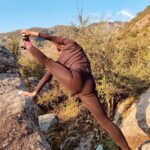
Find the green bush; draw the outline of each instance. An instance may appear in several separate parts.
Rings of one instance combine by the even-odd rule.
[[[21,76],[25,78],[32,77],[38,77],[38,78],[42,77],[42,76],[44,73],[44,67],[40,65],[35,61],[32,59],[27,58],[24,54],[23,57],[22,55],[18,61],[19,65],[19,69]]]
[[[7,48],[11,51],[14,56],[16,62],[17,64],[20,57],[21,52],[19,46],[19,41],[16,36],[13,36],[9,42],[7,44]]]
[[[126,36],[121,38],[122,39],[117,40],[116,36],[113,31],[108,31],[103,24],[98,25],[98,26],[91,28],[86,27],[79,31],[77,39],[76,39],[86,52],[91,63],[93,73],[96,80],[98,93],[101,100],[106,106],[108,117],[112,112],[114,107],[112,106],[120,100],[126,97],[130,96],[139,95],[144,90],[149,87],[150,83],[150,68],[149,70],[150,63],[149,42],[150,42],[147,37],[139,36],[133,36],[131,33]]]

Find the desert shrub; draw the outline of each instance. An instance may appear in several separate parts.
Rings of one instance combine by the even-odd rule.
[[[133,36],[131,33],[126,36],[121,38],[122,39],[117,40],[116,35],[114,37],[114,30],[108,31],[104,24],[100,24],[95,27],[91,28],[85,27],[80,30],[76,39],[86,52],[90,61],[94,76],[96,80],[98,93],[101,100],[106,106],[106,111],[109,117],[111,115],[113,110],[116,104],[122,99],[129,96],[133,96],[138,95],[150,85],[150,75],[149,77],[150,72],[149,68],[150,62],[150,57],[149,50],[148,46],[150,41],[146,38],[139,36]]]
[[[11,51],[14,56],[15,60],[15,61],[17,64],[20,57],[21,52],[19,46],[19,41],[16,36],[13,36],[9,42],[7,44],[7,48]]]
[[[27,58],[24,54],[18,61],[20,67],[19,68],[20,73],[23,78],[34,77],[40,78],[44,73],[44,67],[40,65],[35,61],[32,59]]]

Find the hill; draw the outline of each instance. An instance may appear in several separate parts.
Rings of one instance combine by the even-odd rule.
[[[136,36],[140,35],[138,36],[150,36],[150,6],[148,6],[145,10],[137,14],[137,16],[131,20],[131,21],[126,24],[123,30],[121,30],[121,36],[125,36],[130,34],[131,35]]]

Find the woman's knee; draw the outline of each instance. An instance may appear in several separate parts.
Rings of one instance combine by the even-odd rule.
[[[85,105],[86,107],[92,114],[99,124],[101,124],[101,126],[107,125],[106,124],[110,121],[106,115],[102,107],[100,101],[99,103],[98,97],[94,94],[96,93],[91,94],[93,93],[89,94],[84,95],[80,94],[80,96],[79,96],[82,101]]]
[[[46,57],[44,60],[44,66],[47,68],[52,67],[52,65],[56,62],[50,58]]]
[[[81,91],[81,89],[80,88],[72,87],[73,88],[69,90],[71,91],[73,95],[76,95],[80,93]]]

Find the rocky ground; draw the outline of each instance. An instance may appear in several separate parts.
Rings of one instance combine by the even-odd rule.
[[[0,77],[0,149],[3,150],[49,150],[51,149],[49,145],[45,139],[40,129],[38,121],[38,116],[36,106],[33,99],[29,97],[25,97],[18,94],[19,90],[24,90],[25,86],[21,83],[18,73],[17,69],[15,65],[14,59],[12,55],[5,47],[1,46],[0,49],[0,72],[1,70]]]
[[[120,106],[116,115],[120,113],[121,114],[125,116],[123,119],[121,124],[120,127],[126,138],[129,144],[133,150],[149,150],[150,148],[150,89],[149,89],[139,97],[140,98],[136,100],[126,112],[124,112],[125,105],[123,102]]]
[[[25,87],[20,80],[13,56],[5,47],[1,45],[0,48],[0,115],[1,113],[0,120],[0,149],[5,150],[47,150],[51,149],[44,136],[42,132],[50,131],[56,131],[56,129],[52,130],[48,128],[59,123],[56,115],[47,114],[47,115],[39,117],[40,125],[39,127],[37,109],[36,105],[33,99],[25,97],[18,95],[19,90],[24,90]],[[127,115],[123,119],[120,127],[128,141],[130,145],[133,150],[150,150],[150,88],[144,93],[143,93],[137,101],[132,104],[128,110]],[[60,143],[60,149],[65,149],[71,143],[77,142],[77,146],[76,146],[75,150],[90,150],[92,138],[92,136],[82,137],[75,136],[71,137],[64,137],[63,143]],[[123,103],[118,110],[117,114],[120,114],[123,108],[124,108]],[[75,149],[69,146],[69,150]],[[55,133],[50,133],[51,136],[55,135]],[[87,126],[86,120],[83,124]],[[73,127],[78,128],[74,124]],[[78,130],[71,130],[76,132]],[[90,129],[91,131],[96,129]],[[64,135],[68,135],[66,132]],[[79,119],[80,126],[81,124]],[[42,131],[40,129],[41,126]],[[60,133],[63,131],[59,131]],[[68,129],[65,130],[68,131]]]

